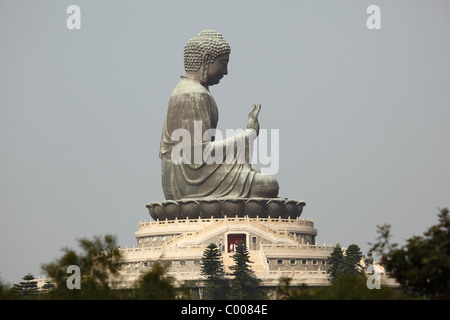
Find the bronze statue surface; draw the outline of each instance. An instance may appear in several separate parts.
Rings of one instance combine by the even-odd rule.
[[[173,91],[169,101],[161,138],[160,153],[162,164],[162,183],[164,194],[167,200],[171,200],[232,197],[233,198],[277,198],[279,188],[277,180],[271,176],[260,173],[249,161],[251,145],[259,132],[258,116],[261,106],[255,104],[250,112],[246,129],[230,138],[216,140],[214,131],[217,127],[219,114],[217,106],[209,90],[209,86],[218,84],[228,72],[227,66],[230,56],[230,47],[219,32],[206,29],[187,42],[184,52],[184,62],[186,74],[182,76],[178,84]]]

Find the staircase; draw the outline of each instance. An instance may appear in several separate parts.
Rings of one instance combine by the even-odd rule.
[[[234,265],[234,261],[232,257],[233,253],[227,253],[223,252],[222,254],[224,267],[226,275],[227,274],[232,273],[232,270],[229,269],[230,266]]]
[[[247,217],[248,218],[227,218],[216,221],[213,224],[206,226],[202,229],[192,234],[188,235],[181,234],[173,238],[165,243],[164,247],[174,246],[183,242],[194,242],[198,243],[202,241],[206,238],[214,235],[223,231],[222,229],[234,225],[245,224],[249,227],[252,227],[256,229],[255,231],[263,232],[273,238],[274,240],[278,238],[283,238],[283,240],[291,244],[296,244],[301,243],[300,240],[288,232],[281,231],[277,231],[272,229],[268,226]]]
[[[260,251],[249,251],[249,258],[252,263],[249,265],[250,269],[259,274],[265,272],[265,270],[268,270],[267,262],[265,260]],[[224,253],[226,252],[222,253],[222,254],[225,273],[228,274],[232,273],[232,271],[229,267],[235,264],[235,263],[232,257],[235,253]]]

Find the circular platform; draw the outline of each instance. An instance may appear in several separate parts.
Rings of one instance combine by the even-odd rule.
[[[278,218],[297,218],[301,215],[303,208],[306,204],[305,202],[291,199],[275,198],[202,198],[198,199],[184,199],[176,201],[168,200],[161,202],[152,202],[146,205],[149,211],[150,216],[155,220],[164,220],[208,218],[222,218],[226,216],[231,217],[242,217],[247,216],[251,218],[265,218],[269,217]]]

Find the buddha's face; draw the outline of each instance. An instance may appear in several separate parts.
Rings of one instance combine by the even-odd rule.
[[[229,54],[227,53],[223,54],[216,57],[213,62],[209,64],[209,66],[207,75],[207,79],[208,85],[213,85],[218,84],[225,74],[226,76],[228,72],[227,67],[229,60]]]

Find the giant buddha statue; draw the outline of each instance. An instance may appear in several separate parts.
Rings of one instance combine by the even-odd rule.
[[[254,105],[250,111],[246,129],[231,137],[216,139],[214,131],[217,127],[219,115],[217,105],[209,90],[210,86],[217,85],[228,72],[228,64],[230,57],[230,47],[220,33],[207,29],[188,41],[184,50],[184,65],[186,73],[181,78],[171,95],[163,128],[160,147],[160,156],[162,163],[162,185],[166,200],[171,200],[232,197],[237,198],[277,198],[279,187],[277,180],[272,176],[263,174],[251,164],[251,147],[259,132],[258,116],[261,105]],[[182,137],[173,134],[180,131],[190,133]]]

